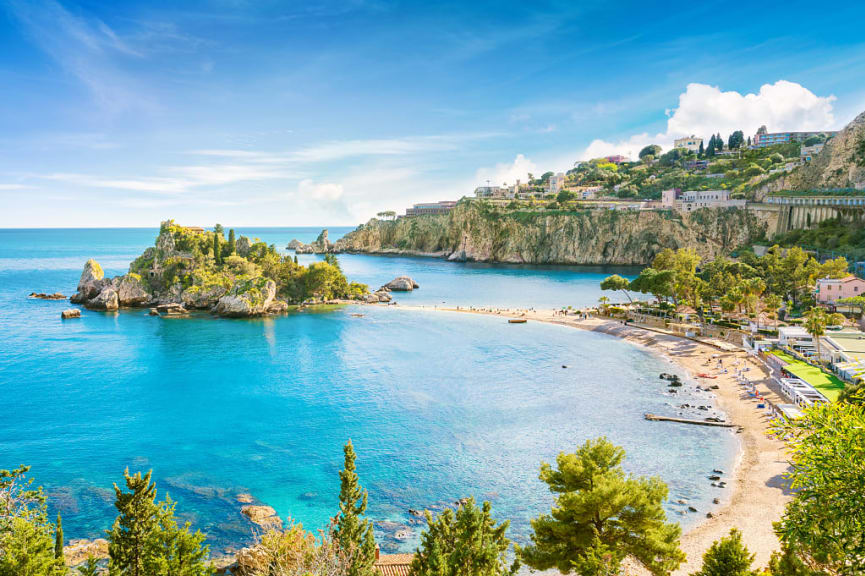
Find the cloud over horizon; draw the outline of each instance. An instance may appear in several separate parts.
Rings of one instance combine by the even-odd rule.
[[[763,84],[757,93],[742,94],[735,91],[722,91],[720,87],[697,83],[690,83],[679,97],[677,108],[668,111],[667,131],[653,135],[645,132],[615,141],[596,139],[589,144],[584,153],[584,160],[612,154],[620,154],[635,157],[641,148],[650,144],[659,144],[665,149],[671,148],[675,138],[693,135],[707,139],[713,134],[720,133],[725,140],[732,131],[742,130],[746,137],[754,134],[760,126],[766,125],[770,132],[791,131],[828,130],[837,128],[833,107],[836,99],[834,95],[819,97],[800,84],[781,79],[773,84]]]

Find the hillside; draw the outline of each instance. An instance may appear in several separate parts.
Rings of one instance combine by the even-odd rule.
[[[693,247],[702,255],[710,258],[730,251],[743,244],[764,236],[766,227],[751,213],[741,210],[704,209],[691,214],[677,214],[667,211],[565,210],[522,211],[514,210],[477,200],[463,200],[448,215],[433,215],[387,221],[372,219],[335,243],[334,252],[390,253],[438,256],[457,261],[478,261],[543,264],[588,264],[643,265],[649,263],[656,254],[665,248]]]
[[[839,189],[850,188],[865,189],[865,112],[863,112],[827,143],[821,153],[815,157],[813,161],[790,174],[785,183],[785,187],[792,190]]]

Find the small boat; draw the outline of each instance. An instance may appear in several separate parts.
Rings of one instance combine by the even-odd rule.
[[[508,320],[508,323],[513,324],[523,324],[527,322],[528,321],[524,318],[512,318]]]
[[[361,313],[352,313],[351,316],[354,317],[362,317],[365,315]]]

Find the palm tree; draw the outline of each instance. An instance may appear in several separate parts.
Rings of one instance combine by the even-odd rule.
[[[778,326],[778,312],[783,302],[779,295],[773,294],[768,294],[764,299],[764,304],[771,313],[774,320],[774,327],[777,332]]]
[[[828,315],[824,309],[819,307],[812,307],[809,311],[806,318],[805,327],[807,331],[812,337],[814,341],[816,349],[818,362],[821,362],[820,339],[824,334],[829,321]]]
[[[598,300],[601,305],[601,308],[605,310],[606,308],[607,302],[609,302],[609,298],[605,296],[601,296]]]

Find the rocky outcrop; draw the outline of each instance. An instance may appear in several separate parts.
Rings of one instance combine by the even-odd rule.
[[[265,530],[269,530],[273,529],[278,530],[282,528],[282,520],[276,515],[276,511],[272,507],[264,505],[246,505],[241,508],[241,513],[245,516],[252,522]]]
[[[315,241],[309,244],[305,244],[295,239],[290,242],[287,249],[293,250],[298,254],[321,254],[328,253],[333,251],[334,245],[329,240],[329,234],[327,229],[323,229]]]
[[[195,309],[211,309],[228,290],[222,285],[215,284],[207,286],[193,286],[185,290],[181,293],[180,298],[185,307]]]
[[[152,310],[156,312],[156,315],[172,316],[181,315],[185,315],[189,311],[180,304],[176,303],[165,303],[157,306]]]
[[[81,318],[81,310],[72,308],[74,309],[66,309],[61,312],[61,318],[64,319]]]
[[[266,314],[276,295],[276,284],[271,280],[263,278],[255,278],[236,283],[232,288],[229,293],[219,299],[214,311],[218,315],[229,317],[244,317],[261,315]]]
[[[110,311],[119,309],[119,299],[117,291],[110,285],[103,288],[95,297],[83,303],[89,308],[99,310],[103,310]]]
[[[108,541],[101,538],[92,540],[80,539],[74,539],[70,540],[68,545],[63,548],[65,562],[67,566],[72,567],[78,566],[82,564],[90,558],[101,559],[105,559],[109,557],[108,546]]]
[[[148,292],[143,284],[140,276],[134,273],[130,273],[115,279],[112,283],[116,288],[119,305],[124,307],[141,306],[151,300],[151,296]]]
[[[389,282],[382,287],[382,290],[393,291],[411,291],[420,287],[414,280],[407,276],[400,276]]]
[[[463,200],[448,215],[431,215],[387,221],[373,219],[336,241],[333,252],[386,253],[445,257],[452,260],[542,264],[589,264],[646,265],[664,248],[693,247],[704,257],[713,258],[763,236],[767,225],[758,217],[745,210],[725,209],[704,209],[685,214],[662,211],[587,210],[570,212],[516,211],[494,206],[486,202]]]
[[[66,296],[59,292],[56,292],[52,294],[31,292],[29,295],[29,298],[46,300],[65,300]]]
[[[818,189],[856,188],[865,190],[865,112],[863,112],[834,137],[828,141],[821,152],[808,164],[796,170],[789,175],[784,183],[785,189],[804,191]]]
[[[304,246],[304,243],[296,239],[292,239],[288,244],[287,246],[287,250],[289,250],[293,251],[300,247]]]
[[[102,290],[104,286],[104,272],[100,265],[93,259],[89,259],[85,264],[84,268],[80,277],[76,293],[69,299],[74,303],[84,303],[98,295]]]
[[[392,296],[386,291],[380,290],[373,293],[367,294],[363,296],[363,301],[367,303],[386,303],[392,301]]]

